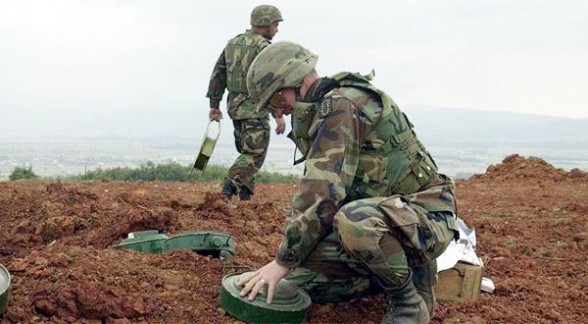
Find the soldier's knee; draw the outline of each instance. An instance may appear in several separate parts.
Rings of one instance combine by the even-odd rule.
[[[364,219],[363,215],[358,215],[357,213],[353,213],[353,210],[344,206],[337,211],[338,212],[334,215],[333,222],[333,226],[335,231],[339,233],[349,231],[355,231],[362,226],[358,223]]]
[[[351,254],[355,254],[359,251],[367,251],[377,249],[379,249],[379,242],[382,236],[390,230],[382,219],[377,217],[366,217],[359,220],[357,218],[351,217],[343,211],[340,211],[336,213],[333,223],[334,230],[338,235],[342,244]]]
[[[377,207],[374,203],[370,202],[367,198],[363,200],[358,200],[350,202],[342,206],[338,211],[339,217],[344,217],[353,222],[357,222],[362,221],[368,218],[375,217],[381,217],[382,215],[381,211]]]
[[[343,246],[348,249],[353,248],[350,244],[352,245],[356,240],[361,239],[361,229],[358,223],[350,220],[343,207],[335,215],[333,221],[333,229],[337,234]]]

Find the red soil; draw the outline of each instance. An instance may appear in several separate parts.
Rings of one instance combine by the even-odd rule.
[[[251,202],[237,202],[237,208],[228,207],[219,196],[220,184],[158,182],[0,182],[0,262],[13,274],[9,307],[0,322],[89,323],[171,322],[210,323],[238,323],[218,305],[219,286],[224,272],[228,266],[260,267],[272,259],[280,241],[283,218],[289,211],[291,198],[297,189],[296,185],[259,184]],[[576,169],[568,172],[555,168],[539,158],[511,155],[499,164],[489,167],[487,173],[457,182],[460,216],[477,231],[477,253],[485,262],[485,275],[496,283],[495,294],[483,294],[478,301],[461,303],[439,302],[432,323],[584,323],[588,315],[588,174]],[[215,231],[233,233],[238,255],[230,262],[186,251],[158,254],[144,254],[134,251],[113,249],[129,232],[156,229],[170,236],[189,231]],[[308,323],[378,323],[386,308],[381,295],[352,302],[311,306]]]

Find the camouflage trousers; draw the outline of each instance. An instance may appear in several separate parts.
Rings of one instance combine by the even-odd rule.
[[[337,302],[353,299],[380,292],[380,284],[384,284],[388,287],[394,287],[406,281],[412,268],[428,266],[441,254],[456,236],[455,215],[451,212],[428,212],[418,205],[411,203],[399,196],[385,198],[372,198],[356,200],[345,205],[335,214],[333,222],[334,231],[321,240],[301,267],[295,269],[288,275],[287,279],[304,289],[316,303]],[[428,278],[414,278],[414,280],[428,280]]]
[[[270,128],[268,119],[260,118],[252,118],[248,119],[233,120],[234,130],[235,147],[240,154],[228,171],[227,180],[231,181],[239,193],[245,188],[253,194],[254,188],[254,177],[257,173],[263,164],[267,154],[270,137]]]

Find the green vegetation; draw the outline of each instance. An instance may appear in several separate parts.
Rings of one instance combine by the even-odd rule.
[[[9,176],[9,180],[13,181],[20,180],[30,180],[39,178],[39,176],[35,174],[32,170],[32,166],[26,167],[18,167],[17,165]]]
[[[68,177],[71,180],[106,180],[129,181],[152,181],[156,180],[167,181],[180,181],[219,182],[223,180],[227,173],[228,169],[220,166],[210,165],[202,172],[194,169],[190,166],[184,166],[177,163],[168,163],[155,165],[153,162],[148,162],[137,168],[121,167],[117,167],[109,169],[98,169],[85,172],[84,174]],[[261,171],[256,177],[258,183],[290,183],[298,181],[298,177],[291,175],[286,175],[274,172]]]
[[[506,243],[505,241],[506,248],[510,249],[514,249],[516,246],[516,241],[515,237],[509,235],[507,238]]]

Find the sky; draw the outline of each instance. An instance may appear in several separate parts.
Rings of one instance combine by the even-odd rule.
[[[121,0],[0,0],[0,126],[28,116],[40,123],[66,117],[103,115],[124,112],[130,115],[147,112],[165,114],[171,111],[185,112],[185,119],[206,120],[209,102],[205,96],[211,71],[227,40],[248,28],[251,9],[260,4],[274,4],[280,9],[284,17],[274,41],[295,41],[319,55],[317,70],[321,76],[343,71],[367,73],[374,68],[376,74],[374,84],[388,92],[401,107],[415,105],[462,108],[579,118],[588,118],[588,1],[582,0],[404,0],[271,1]]]

